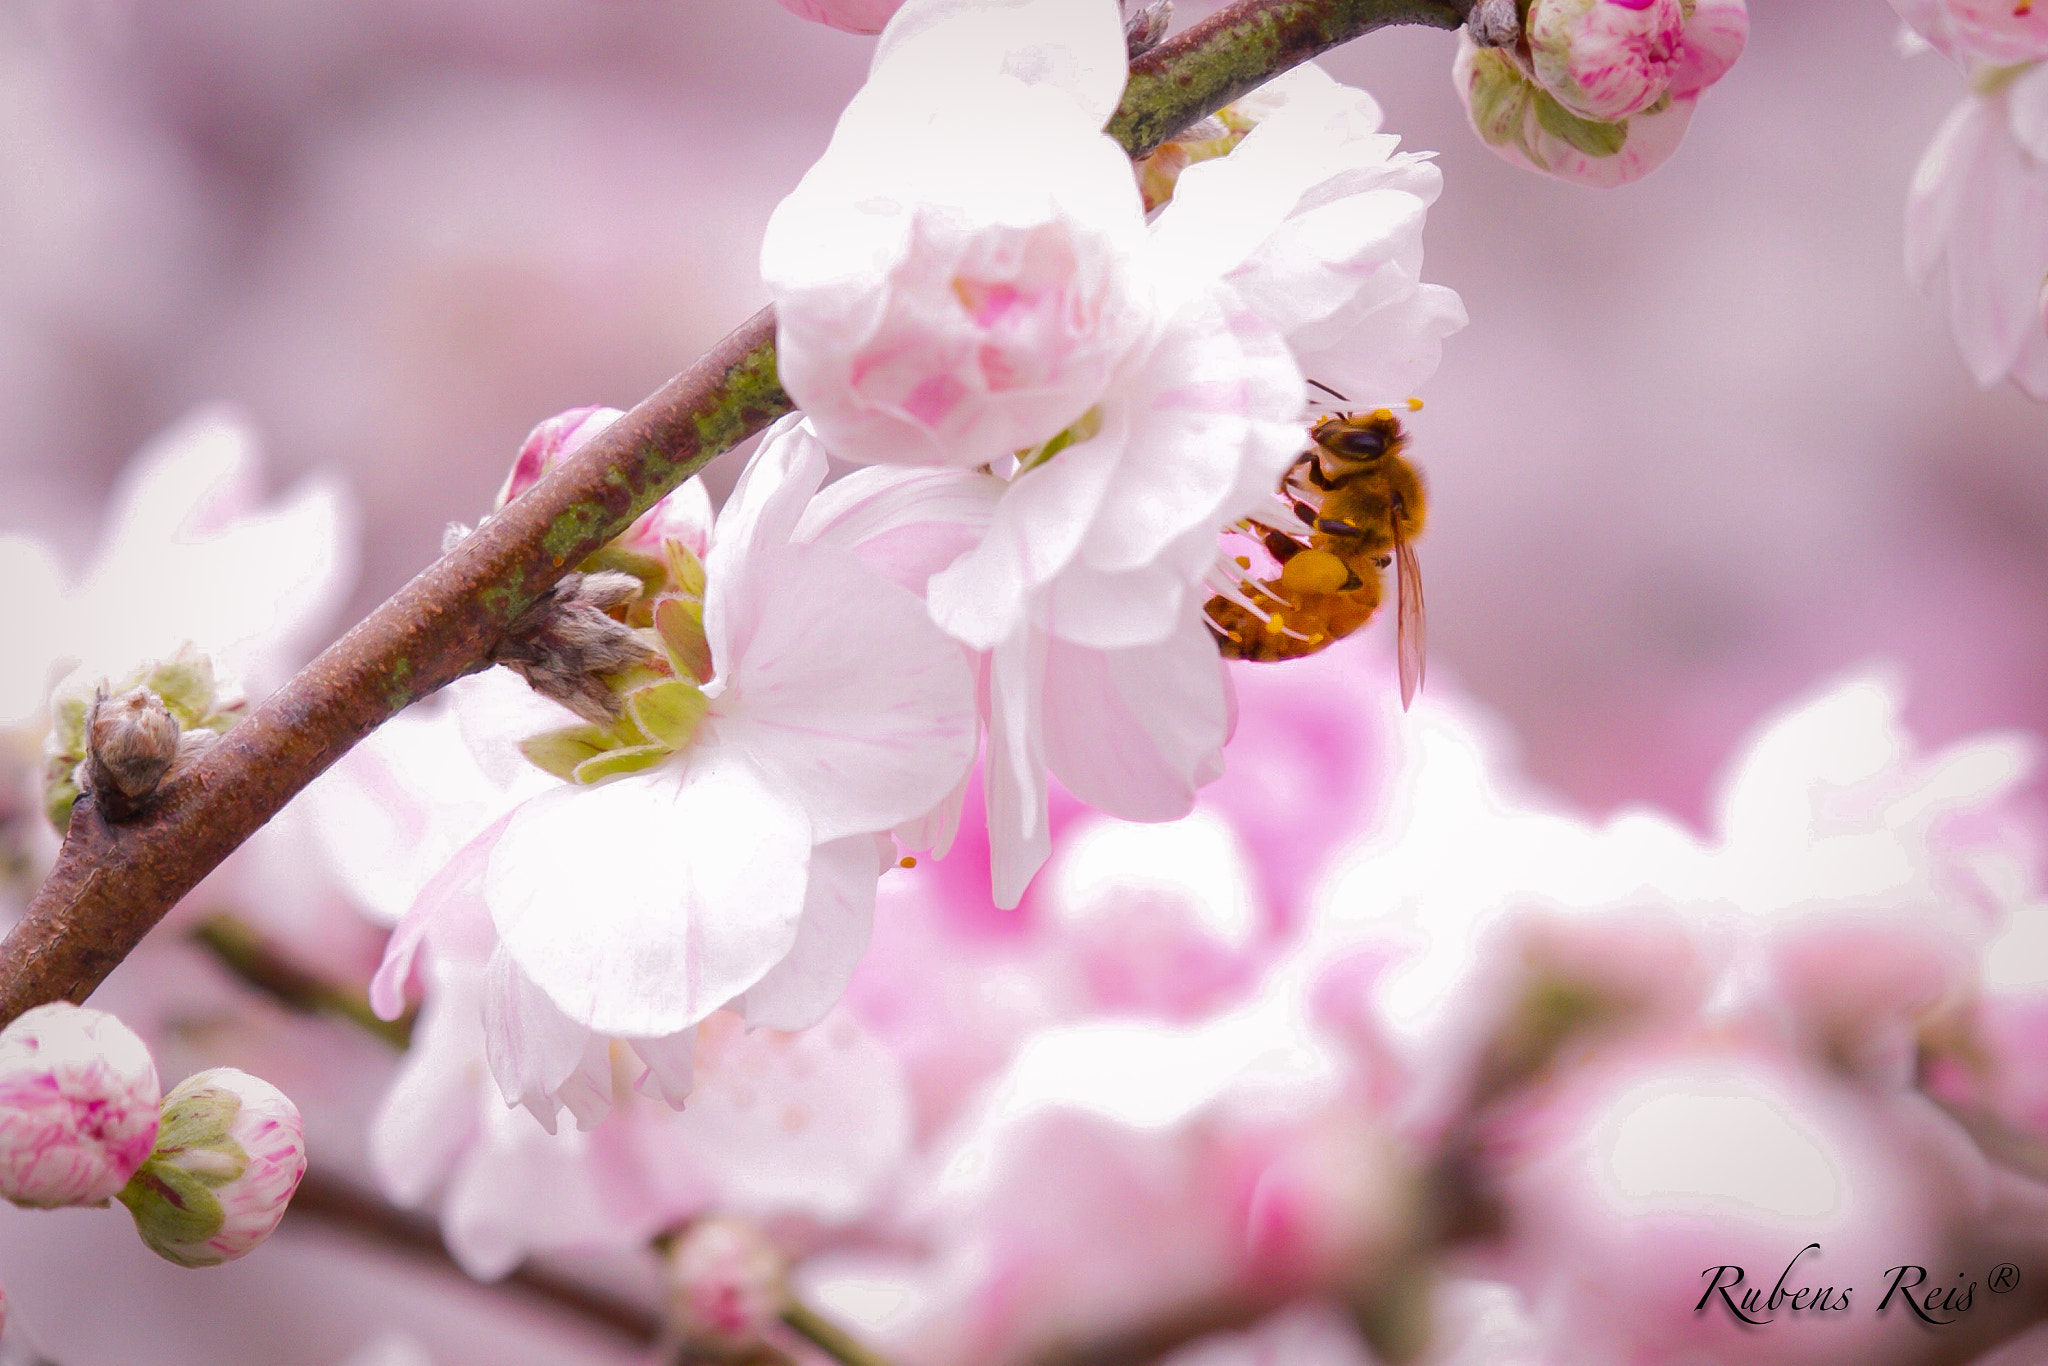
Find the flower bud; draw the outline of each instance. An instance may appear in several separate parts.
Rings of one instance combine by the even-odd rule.
[[[279,1221],[306,1168],[302,1124],[295,1104],[268,1082],[231,1068],[213,1068],[186,1079],[165,1100],[155,1149],[120,1194],[144,1242],[165,1259],[186,1267],[215,1265],[242,1257],[268,1237]]]
[[[113,1015],[60,1001],[29,1010],[0,1032],[0,1194],[19,1205],[38,1207],[103,1204],[118,1192],[148,1156],[157,1133],[161,1090],[154,1064],[144,1043]]]
[[[85,732],[84,785],[108,817],[117,819],[131,811],[154,791],[177,756],[180,734],[179,725],[162,699],[146,687],[137,687],[110,699],[102,690],[88,709]]]
[[[901,4],[903,0],[779,0],[784,8],[803,18],[849,32],[863,34],[879,33]]]
[[[1570,111],[1586,119],[1614,123],[1646,109],[1667,93],[1687,18],[1680,0],[1534,0],[1528,11],[1527,37],[1535,79]]]
[[[529,432],[494,503],[494,508],[502,508],[534,485],[550,469],[624,414],[620,410],[593,404],[570,409],[543,420]]]
[[[1571,111],[1500,49],[1479,47],[1462,32],[1453,80],[1475,131],[1502,158],[1527,168],[1586,185],[1608,188],[1632,182],[1660,166],[1678,147],[1697,101],[1697,94],[1677,99],[1668,92],[1641,112],[1616,122],[1587,119]]]
[[[155,661],[130,674],[115,690],[103,685],[89,693],[76,685],[63,688],[51,703],[51,727],[45,739],[44,801],[50,822],[61,833],[67,829],[72,806],[82,791],[92,791],[102,816],[117,821],[132,817],[155,789],[240,718],[244,699],[216,683],[210,659],[187,644],[168,660]]]
[[[725,1348],[741,1347],[758,1340],[765,1328],[777,1320],[787,1303],[783,1258],[749,1222],[725,1217],[710,1217],[693,1222],[672,1244],[665,1267],[672,1323],[687,1341]]]

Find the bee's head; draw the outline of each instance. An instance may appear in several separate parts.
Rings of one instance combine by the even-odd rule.
[[[1325,454],[1334,458],[1330,463],[1356,467],[1369,466],[1396,450],[1403,439],[1401,424],[1388,410],[1380,409],[1367,414],[1330,415],[1319,419],[1312,430],[1312,438]]]

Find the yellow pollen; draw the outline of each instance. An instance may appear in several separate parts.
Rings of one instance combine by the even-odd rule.
[[[1279,613],[1274,613],[1267,620],[1265,624],[1268,632],[1277,634],[1285,630],[1284,616]]]
[[[1388,421],[1392,419],[1393,415],[1390,409],[1384,408],[1380,408],[1373,411],[1370,416],[1374,419],[1381,421]]]
[[[915,868],[917,865],[917,859],[912,856],[905,856],[898,860],[898,867],[905,869]]]
[[[1411,396],[1406,401],[1408,409],[1412,412],[1421,411],[1424,406],[1424,402],[1418,397]]]
[[[1235,562],[1241,570],[1250,568],[1250,561],[1248,557],[1244,556],[1236,556]]]

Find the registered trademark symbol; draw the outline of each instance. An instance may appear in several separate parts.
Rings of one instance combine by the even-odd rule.
[[[2018,1267],[2011,1263],[2001,1263],[1994,1267],[1989,1274],[1987,1280],[1988,1289],[1996,1293],[2007,1293],[2017,1288],[2020,1281],[2020,1273]]]

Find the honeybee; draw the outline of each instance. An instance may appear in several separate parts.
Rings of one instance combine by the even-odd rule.
[[[1237,557],[1204,608],[1223,656],[1254,661],[1288,660],[1311,655],[1363,626],[1376,612],[1383,598],[1381,572],[1391,564],[1395,571],[1399,676],[1404,709],[1422,684],[1425,664],[1425,622],[1422,583],[1413,544],[1425,524],[1426,502],[1422,478],[1403,453],[1407,437],[1398,418],[1386,408],[1364,413],[1336,412],[1319,416],[1309,432],[1311,443],[1279,483],[1276,509],[1260,511],[1231,529],[1232,534],[1256,541],[1276,565],[1277,573],[1254,577],[1249,557]]]

